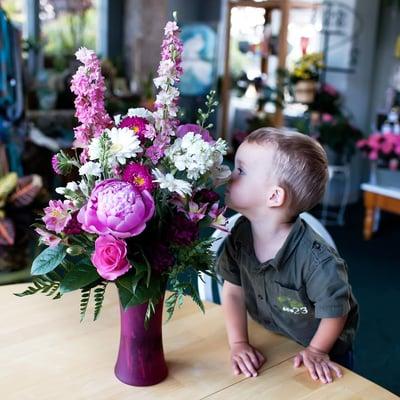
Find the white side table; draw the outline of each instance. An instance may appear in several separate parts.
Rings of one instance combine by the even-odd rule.
[[[344,215],[349,198],[350,190],[350,168],[349,164],[344,165],[328,165],[328,172],[329,176],[326,191],[324,196],[321,217],[321,222],[325,225],[344,225]],[[338,209],[334,211],[329,209],[329,202],[332,191],[332,185],[335,180],[341,182],[340,188],[342,189],[340,194],[341,198],[340,204]]]

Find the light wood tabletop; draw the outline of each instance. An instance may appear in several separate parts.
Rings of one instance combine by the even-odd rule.
[[[229,354],[221,306],[208,303],[204,316],[188,297],[183,306],[163,328],[164,347],[169,373],[167,379],[158,385],[139,388],[126,385],[117,380],[113,371],[119,343],[119,310],[117,294],[114,285],[109,285],[100,320],[93,322],[89,319],[92,310],[88,310],[86,322],[79,323],[79,292],[67,294],[59,300],[53,300],[41,294],[19,298],[11,294],[25,290],[27,284],[0,286],[0,316],[1,320],[0,339],[0,398],[6,400],[50,400],[153,399],[251,399],[255,398],[274,399],[395,399],[395,395],[348,370],[344,370],[344,377],[328,385],[312,382],[304,368],[296,369],[292,367],[293,357],[302,347],[282,336],[269,333],[255,323],[250,321],[250,334],[252,343],[266,355],[268,360],[256,379],[232,375],[229,362]]]

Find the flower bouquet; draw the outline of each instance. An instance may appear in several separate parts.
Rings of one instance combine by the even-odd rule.
[[[219,205],[219,196],[213,189],[228,179],[231,171],[221,163],[228,147],[222,139],[213,140],[207,129],[206,121],[216,105],[213,91],[207,97],[206,110],[199,109],[199,117],[196,124],[180,125],[177,119],[179,91],[177,85],[182,74],[181,62],[182,46],[176,21],[166,23],[158,75],[153,81],[158,91],[153,110],[129,109],[126,115],[110,118],[104,107],[104,80],[101,74],[99,61],[93,51],[82,48],[75,55],[82,64],[72,79],[71,89],[75,96],[76,116],[80,123],[75,129],[74,148],[69,152],[60,152],[53,157],[53,167],[56,173],[66,175],[74,172],[79,178],[56,190],[63,198],[51,201],[44,210],[43,223],[36,226],[42,244],[48,247],[34,259],[32,266],[33,283],[20,296],[42,292],[56,299],[68,292],[81,290],[80,312],[83,319],[92,294],[94,298],[94,320],[98,317],[108,284],[113,281],[118,289],[121,306],[121,345],[115,372],[119,379],[129,384],[146,385],[158,382],[167,375],[162,352],[162,344],[152,343],[150,338],[160,340],[162,306],[167,283],[171,293],[166,300],[167,319],[171,318],[176,305],[182,305],[184,295],[189,295],[203,310],[203,305],[193,279],[204,273],[213,275],[213,255],[210,249],[211,239],[200,239],[199,228],[210,226],[225,229],[224,208]],[[141,335],[147,339],[135,344],[131,343]],[[141,358],[140,362],[132,363],[132,357]],[[133,370],[136,364],[141,364],[140,370]],[[148,346],[147,353],[142,346]]]

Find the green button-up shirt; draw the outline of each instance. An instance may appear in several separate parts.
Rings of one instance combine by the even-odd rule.
[[[273,259],[263,263],[259,262],[255,254],[250,223],[245,217],[241,217],[224,243],[222,251],[217,263],[217,272],[224,279],[243,288],[248,312],[252,318],[268,329],[287,336],[304,346],[309,344],[317,329],[321,318],[333,318],[348,315],[344,329],[331,351],[331,355],[341,355],[351,348],[358,324],[358,306],[348,281],[347,266],[344,260],[310,227],[298,217],[295,222],[284,244]]]

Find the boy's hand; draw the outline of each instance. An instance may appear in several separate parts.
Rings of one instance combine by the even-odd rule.
[[[310,375],[313,380],[319,380],[323,383],[330,383],[333,381],[332,374],[333,370],[338,378],[342,376],[341,370],[335,362],[330,361],[329,355],[316,349],[309,346],[304,350],[298,353],[294,359],[294,367],[298,368],[303,364],[308,370]]]
[[[247,377],[253,376],[254,377],[258,375],[257,370],[263,365],[265,361],[265,357],[258,350],[254,348],[247,342],[236,342],[231,345],[231,362],[233,371],[236,376],[242,373]]]

